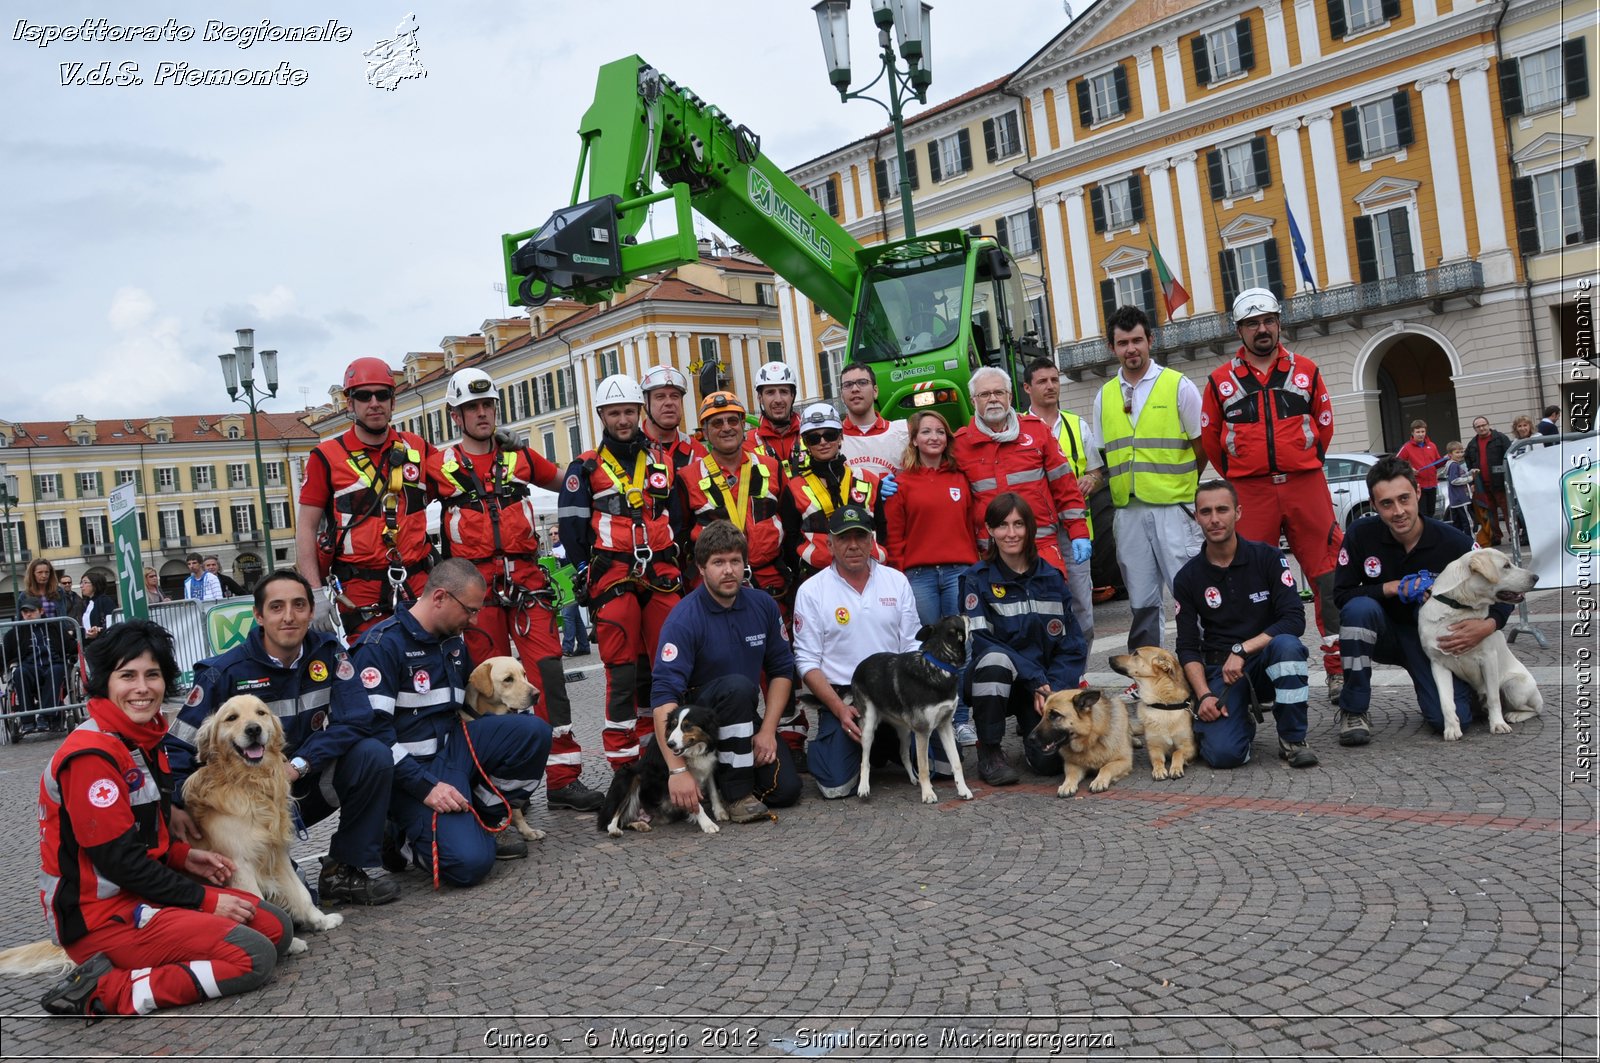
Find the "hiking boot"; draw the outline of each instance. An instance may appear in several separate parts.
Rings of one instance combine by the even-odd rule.
[[[386,875],[373,876],[358,866],[341,864],[324,858],[318,880],[318,894],[324,902],[373,906],[387,904],[398,899],[401,891],[397,882]]]
[[[1019,781],[1019,775],[1007,760],[999,743],[980,743],[978,747],[978,765],[980,778],[987,784],[995,787],[1014,785]]]
[[[1340,711],[1337,715],[1339,726],[1339,744],[1346,746],[1359,746],[1367,744],[1371,738],[1370,726],[1365,714],[1357,714]]]
[[[506,860],[525,859],[530,854],[527,840],[508,822],[506,828],[493,835],[495,844],[495,860]]]
[[[770,819],[771,815],[766,805],[753,795],[749,794],[730,805],[727,810],[733,823],[748,823],[763,819]]]
[[[1340,674],[1329,673],[1326,677],[1327,692],[1330,703],[1336,707],[1338,706],[1340,697],[1344,688],[1344,676]]]
[[[112,961],[103,953],[97,953],[68,973],[41,997],[41,1006],[49,1013],[59,1015],[91,1016],[104,1013],[104,1009],[98,1001],[91,1001],[100,979],[115,969]]]
[[[1319,762],[1318,758],[1306,742],[1292,743],[1279,739],[1280,756],[1293,768],[1305,768],[1316,766]]]
[[[580,779],[575,779],[570,783],[558,789],[552,789],[547,792],[547,804],[550,809],[568,809],[581,812],[594,812],[604,803],[604,795],[600,792],[585,786]]]
[[[405,871],[413,866],[412,861],[407,851],[403,850],[401,843],[387,827],[384,833],[381,845],[381,864],[386,871],[397,874]]]
[[[979,743],[975,727],[971,722],[956,724],[954,728],[955,739],[958,747],[970,747]]]

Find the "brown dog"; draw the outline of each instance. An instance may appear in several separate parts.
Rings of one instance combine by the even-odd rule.
[[[1130,774],[1132,767],[1132,749],[1126,709],[1120,702],[1095,689],[1059,691],[1046,699],[1043,716],[1031,734],[1045,752],[1059,751],[1065,767],[1065,779],[1057,793],[1059,797],[1069,797],[1076,793],[1080,783],[1089,772],[1096,773],[1090,784],[1091,792],[1102,792],[1115,782]]]
[[[1196,751],[1192,719],[1193,697],[1180,663],[1174,654],[1158,647],[1141,647],[1133,654],[1112,656],[1109,660],[1111,669],[1137,682],[1139,700],[1138,715],[1142,723],[1152,769],[1152,778],[1158,780],[1182,778],[1186,763],[1194,758]]]
[[[324,932],[340,925],[344,916],[320,912],[291,864],[290,852],[294,834],[289,781],[285,773],[283,726],[259,697],[238,695],[225,701],[200,727],[196,740],[199,765],[183,785],[184,806],[203,836],[199,846],[231,858],[237,869],[229,885],[285,907],[297,926]],[[289,951],[304,952],[307,945],[297,937]]]
[[[463,722],[482,716],[532,711],[539,698],[539,692],[529,681],[523,665],[511,656],[496,656],[488,659],[475,667],[469,676],[462,715]],[[527,824],[523,808],[512,808],[512,822],[519,834],[531,841],[543,840],[546,833]]]

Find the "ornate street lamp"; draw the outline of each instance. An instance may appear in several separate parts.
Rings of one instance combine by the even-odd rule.
[[[268,573],[275,569],[271,529],[272,521],[267,499],[265,475],[258,430],[258,402],[269,397],[275,397],[278,386],[277,350],[261,351],[261,366],[265,384],[265,394],[256,391],[254,378],[255,366],[254,329],[237,329],[236,334],[237,346],[230,352],[219,355],[229,400],[245,402],[250,412],[256,471]]]
[[[873,20],[878,30],[881,68],[876,78],[861,90],[850,91],[851,72],[848,20],[849,0],[822,0],[814,6],[830,80],[844,101],[866,98],[887,110],[894,133],[901,205],[906,238],[915,237],[915,224],[903,131],[902,102],[909,96],[925,104],[931,81],[931,5],[917,0],[871,0]],[[865,94],[881,80],[887,80],[889,103]],[[898,65],[890,30],[899,42],[899,57],[907,61],[904,70]]]

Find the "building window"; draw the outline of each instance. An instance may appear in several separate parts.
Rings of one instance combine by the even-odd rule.
[[[583,448],[581,438],[581,434],[577,421],[568,421],[568,429],[570,453],[574,459],[583,452]]]
[[[767,361],[772,362],[780,362],[784,360],[782,342],[775,340],[766,341]]]
[[[106,517],[101,515],[87,515],[80,517],[82,532],[82,541],[85,546],[102,546],[107,542],[106,523]]]
[[[1089,127],[1121,117],[1129,112],[1131,105],[1127,76],[1121,64],[1112,68],[1077,82],[1076,89],[1080,124]]]
[[[1212,195],[1214,199],[1229,199],[1253,193],[1270,185],[1271,178],[1266,137],[1256,137],[1251,140],[1229,145],[1207,153],[1207,162]]]
[[[970,133],[964,129],[929,142],[927,146],[931,179],[936,182],[962,175],[972,168]]]
[[[551,429],[547,428],[542,430],[542,440],[544,456],[553,463],[557,462],[556,441],[555,432]]]
[[[67,527],[65,519],[59,518],[46,518],[39,521],[41,545],[45,549],[56,549],[63,548],[69,545],[67,533]]]
[[[78,496],[82,498],[92,498],[100,495],[100,475],[96,472],[80,472],[77,477],[78,491]]]
[[[228,472],[229,487],[245,487],[250,486],[249,466],[245,463],[231,463],[227,466]]]
[[[539,412],[547,412],[557,408],[556,400],[557,380],[560,374],[556,371],[548,373],[539,379],[538,397],[542,408]]]
[[[1343,111],[1343,122],[1347,160],[1354,162],[1396,152],[1407,147],[1414,142],[1408,92],[1402,91],[1392,96],[1347,108]]]
[[[241,432],[239,426],[230,426],[227,430],[227,438],[231,440],[236,440],[241,438]]]
[[[231,516],[234,532],[252,532],[256,530],[255,508],[253,504],[237,503],[231,506]]]
[[[196,508],[197,534],[201,536],[214,536],[220,534],[220,512],[215,506]]]
[[[822,378],[822,398],[827,402],[841,396],[839,380],[842,373],[845,350],[844,346],[823,350],[819,359]]]
[[[699,344],[700,361],[702,365],[720,364],[720,345],[718,339],[714,337],[700,337]]]
[[[1008,215],[997,220],[997,238],[1000,244],[1008,249],[1015,258],[1033,254],[1038,250],[1039,240],[1038,222],[1036,212],[1030,209]]]
[[[283,466],[281,462],[269,462],[264,464],[264,468],[266,484],[273,487],[282,486],[283,482]]]
[[[1401,8],[1401,0],[1328,0],[1330,35],[1338,40],[1378,26],[1399,17]]]
[[[59,474],[40,474],[35,476],[35,500],[48,501],[58,500],[61,496],[61,479]]]
[[[1102,184],[1090,190],[1090,200],[1095,232],[1107,232],[1131,227],[1143,220],[1145,211],[1141,179],[1136,174],[1126,178]]]
[[[987,161],[992,163],[1019,153],[1022,149],[1017,112],[1011,111],[984,121],[983,128]]]
[[[599,353],[598,360],[600,379],[620,373],[620,349],[612,348]]]
[[[776,306],[775,285],[769,283],[757,282],[755,288],[757,305]]]
[[[177,490],[177,471],[175,467],[156,468],[157,486],[157,491],[168,492]]]
[[[12,557],[16,557],[21,551],[26,549],[26,541],[23,524],[19,521],[14,521],[3,528],[3,542],[6,553]]]
[[[168,540],[176,540],[182,537],[182,515],[180,510],[161,510],[158,515],[161,538]]]
[[[1027,320],[1026,335],[1048,350],[1050,346],[1045,299],[1043,295],[1030,298],[1027,302]]]
[[[1219,254],[1223,283],[1223,305],[1230,305],[1239,292],[1251,288],[1266,288],[1282,299],[1282,279],[1276,240],[1268,239],[1224,250]]]
[[[195,466],[192,470],[193,489],[197,491],[209,490],[214,488],[214,471],[212,466]]]
[[[273,530],[286,529],[289,525],[287,503],[282,501],[271,501],[268,506],[270,526]]]
[[[900,197],[900,174],[898,157],[891,157],[876,159],[875,166],[875,174],[879,200],[884,201]],[[908,151],[905,157],[906,164],[906,175],[910,188],[914,191],[920,188],[917,157],[914,151]]]
[[[836,185],[831,177],[822,181],[807,185],[805,189],[809,196],[830,215],[836,218],[840,216],[839,200]]]
[[[126,470],[117,470],[115,474],[115,482],[118,487],[131,483],[137,484],[139,480],[139,475],[138,470],[124,469]]]
[[[1500,69],[1501,95],[1506,114],[1512,116],[1553,108],[1589,96],[1589,80],[1585,38],[1577,37],[1552,47],[1503,63]]]
[[[1252,33],[1249,18],[1244,18],[1231,25],[1205,32],[1192,40],[1192,52],[1198,83],[1203,86],[1241,74],[1253,68],[1254,60]]]
[[[1118,307],[1128,305],[1140,307],[1153,318],[1155,314],[1154,284],[1152,272],[1149,268],[1117,275],[1101,282],[1102,308],[1106,322],[1110,320]]]
[[[1372,214],[1359,216],[1353,220],[1360,278],[1365,283],[1407,276],[1414,268],[1409,208],[1402,206]]]
[[[1596,162],[1591,160],[1576,165],[1516,179],[1513,184],[1515,212],[1518,231],[1519,248],[1526,254],[1536,254],[1596,241],[1597,235],[1597,205]]]

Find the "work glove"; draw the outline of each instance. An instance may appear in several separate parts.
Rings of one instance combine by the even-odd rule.
[[[572,583],[575,603],[581,607],[588,608],[590,601],[590,596],[588,574],[589,562],[580,562],[574,568],[574,575]]]
[[[1072,557],[1073,563],[1079,565],[1089,562],[1092,556],[1092,541],[1087,538],[1071,539]]]
[[[880,497],[884,499],[892,498],[898,492],[898,485],[894,473],[885,474],[880,483]]]
[[[312,629],[329,633],[337,633],[336,618],[334,614],[335,607],[328,594],[326,589],[319,589],[313,596],[315,602],[313,619],[310,625]]]
[[[1424,600],[1435,579],[1434,574],[1427,570],[1422,570],[1417,573],[1402,578],[1399,583],[1398,590],[1398,596],[1401,601],[1408,604],[1421,604]]]
[[[496,429],[494,435],[494,442],[497,449],[507,451],[520,449],[521,443],[519,437],[508,428],[501,427]]]

